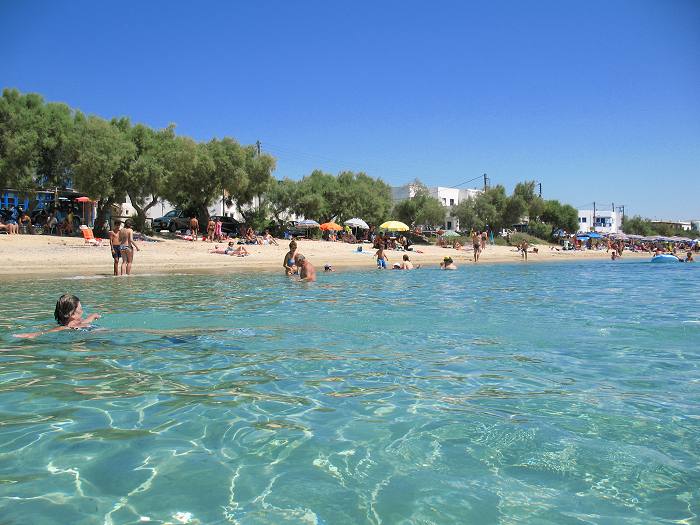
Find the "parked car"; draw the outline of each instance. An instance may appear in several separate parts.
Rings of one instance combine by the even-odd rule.
[[[226,234],[227,236],[236,237],[239,235],[240,223],[235,219],[231,217],[216,215],[218,216],[211,216],[211,218],[215,220],[220,219],[222,223],[222,233]]]
[[[190,219],[194,214],[189,211],[186,211],[175,209],[160,217],[153,219],[152,226],[154,231],[168,230],[173,233],[179,230],[185,230],[189,228],[189,223]],[[200,223],[200,229],[203,227]]]

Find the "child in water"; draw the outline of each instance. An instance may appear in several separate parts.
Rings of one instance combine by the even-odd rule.
[[[70,294],[64,294],[58,300],[55,307],[54,316],[59,326],[55,327],[44,332],[40,332],[23,334],[15,334],[15,337],[24,338],[33,338],[46,333],[72,329],[77,330],[90,328],[92,322],[100,318],[100,314],[91,314],[84,318],[82,306],[78,297]]]

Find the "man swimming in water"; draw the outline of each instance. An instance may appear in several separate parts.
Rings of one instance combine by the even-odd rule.
[[[47,333],[71,329],[77,330],[91,328],[91,323],[101,317],[99,314],[90,314],[84,319],[82,306],[78,297],[70,294],[64,294],[58,300],[55,307],[54,316],[59,326],[53,328],[43,332],[30,333],[24,334],[15,334],[15,337],[22,338],[34,338],[40,335]]]

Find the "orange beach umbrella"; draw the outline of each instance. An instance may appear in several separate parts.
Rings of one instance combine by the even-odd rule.
[[[320,225],[320,229],[323,230],[332,230],[339,231],[343,229],[343,227],[333,222],[328,222]]]

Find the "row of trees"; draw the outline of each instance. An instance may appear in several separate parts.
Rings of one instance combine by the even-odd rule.
[[[688,231],[676,228],[669,224],[651,222],[650,220],[637,215],[632,217],[625,217],[622,227],[624,233],[645,236],[652,236],[659,235],[668,237],[675,236],[694,238],[700,237],[700,232],[694,230]]]
[[[242,145],[230,138],[198,142],[176,134],[172,125],[164,129],[153,129],[140,124],[133,125],[128,118],[105,119],[86,115],[61,103],[47,103],[37,94],[22,94],[16,90],[5,89],[0,100],[0,186],[28,193],[43,188],[73,186],[99,202],[97,224],[102,224],[112,205],[123,202],[127,194],[137,214],[136,223],[142,227],[148,211],[162,200],[168,200],[177,207],[194,210],[204,219],[210,206],[223,196],[231,206],[234,202],[246,222],[262,228],[271,219],[281,224],[289,213],[322,221],[343,221],[357,215],[373,225],[390,218],[397,218],[409,224],[443,225],[447,210],[419,181],[414,181],[415,196],[392,207],[391,191],[388,185],[363,173],[343,172],[336,176],[317,170],[298,181],[287,179],[279,181],[273,178],[275,158],[261,153],[252,145]],[[458,217],[463,228],[477,229],[510,227],[528,215],[532,233],[547,239],[553,229],[576,230],[578,217],[575,208],[552,200],[545,201],[535,193],[535,181],[517,184],[511,197],[500,184],[452,208],[451,215]]]
[[[291,213],[323,221],[362,217],[370,223],[381,223],[391,214],[391,193],[388,185],[363,173],[343,172],[336,176],[318,170],[298,181],[287,179],[280,181],[273,178],[275,158],[258,152],[255,146],[238,144],[233,138],[213,139],[207,142],[197,142],[189,138],[176,135],[172,125],[164,129],[153,129],[140,124],[133,125],[128,118],[103,119],[96,116],[87,116],[61,103],[47,103],[37,94],[21,94],[17,90],[5,89],[0,100],[0,188],[12,188],[27,194],[42,188],[73,186],[99,202],[97,224],[101,224],[112,205],[123,202],[127,194],[137,214],[137,225],[143,226],[148,210],[164,199],[180,208],[196,211],[203,220],[208,213],[207,208],[223,196],[229,205],[235,204],[246,222],[258,227],[266,226],[271,218],[280,224]]]
[[[259,155],[254,145],[241,145],[232,138],[214,139],[207,142],[199,142],[175,134],[174,125],[158,130],[139,124],[133,126],[128,118],[106,120],[96,116],[87,116],[63,104],[46,102],[37,94],[22,95],[16,90],[5,89],[0,100],[0,186],[28,193],[41,188],[73,186],[99,201],[97,224],[102,224],[106,214],[113,204],[121,203],[127,194],[137,213],[137,223],[143,224],[148,210],[164,198],[179,207],[197,210],[202,217],[206,216],[208,206],[223,195],[238,205],[243,214],[258,212],[245,205],[268,191],[275,181],[272,176],[276,161],[270,155]]]
[[[545,200],[535,193],[536,181],[517,183],[512,194],[508,196],[504,187],[500,185],[490,188],[473,198],[467,199],[452,207],[450,214],[459,219],[462,230],[472,229],[477,230],[509,228],[522,222],[525,217],[529,219],[528,229],[532,234],[544,239],[549,239],[554,231],[562,229],[568,232],[575,232],[578,228],[578,212],[573,206],[561,204],[558,200]],[[444,224],[447,208],[442,205],[439,200],[429,194],[428,188],[417,180],[412,183],[415,196],[396,205],[394,212],[401,220],[409,224]]]

